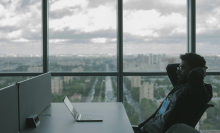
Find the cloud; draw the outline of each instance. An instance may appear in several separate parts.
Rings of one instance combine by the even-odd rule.
[[[49,48],[50,54],[65,54],[69,53],[88,54],[94,54],[107,53],[116,54],[117,33],[116,21],[116,1],[102,0],[81,0],[77,1],[67,0],[50,0],[49,3],[50,8],[49,15]],[[123,11],[124,15],[123,20],[123,48],[125,54],[134,53],[136,54],[141,53],[185,53],[186,51],[187,36],[186,29],[187,22],[186,21],[186,1],[170,0],[159,0],[155,1],[149,0],[123,0]],[[41,1],[37,0],[13,0],[15,1],[2,0],[0,3],[0,53],[20,53],[41,54],[42,50],[42,34]],[[220,36],[220,18],[220,0],[213,0],[211,3],[205,0],[200,0],[196,2],[197,9],[196,11],[197,17],[196,21],[197,27],[197,51],[202,52],[219,52],[217,47],[220,43],[219,34]],[[27,50],[26,48],[30,48],[32,50]]]
[[[186,1],[182,0],[153,0],[155,1],[149,0],[126,0],[123,5],[123,9],[126,10],[152,10],[152,9],[156,10],[162,14],[163,15],[169,14],[175,12],[175,13],[179,13],[183,15],[184,16],[186,16],[187,11],[186,9],[186,5],[187,5]]]
[[[161,15],[161,13],[153,9],[151,10],[144,10],[132,11],[128,11],[124,12],[124,31],[134,35],[146,36],[151,37],[159,37],[163,35],[163,30],[169,28],[170,32],[167,34],[182,33],[186,34],[186,17],[185,17],[178,13],[173,13],[165,15]],[[145,16],[147,17],[142,17]]]
[[[22,38],[15,40],[12,41],[17,42],[29,42],[29,40]]]
[[[64,0],[60,1],[54,1],[50,2],[50,10],[53,11],[67,8],[71,8],[74,7],[79,6],[83,8],[87,7],[88,3],[88,1],[86,0]]]
[[[72,15],[66,16],[60,18],[54,19],[50,19],[50,25],[49,23],[50,29],[50,30],[59,31],[63,31],[65,28],[71,30],[78,30],[79,34],[81,32],[91,32],[106,29],[116,29],[116,12],[113,7],[104,6],[100,6],[97,8],[91,9],[87,9],[83,11],[78,12],[77,14],[73,13]]]
[[[100,43],[98,44],[105,43],[106,43],[107,39],[105,38],[95,38],[91,39],[91,42],[96,43]]]
[[[100,6],[101,5],[107,5],[112,6],[112,4],[115,8],[116,6],[116,0],[91,0],[93,1],[89,0],[88,0],[89,4],[88,2],[88,7],[91,8],[96,8]]]

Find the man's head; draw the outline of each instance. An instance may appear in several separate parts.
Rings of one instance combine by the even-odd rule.
[[[204,68],[206,64],[206,62],[204,58],[204,57],[201,56],[197,54],[193,53],[185,53],[187,54],[180,55],[180,59],[182,60],[179,67],[178,68],[176,72],[178,75],[178,83],[182,84],[187,82],[187,77],[190,71],[195,68],[200,67],[200,68]]]

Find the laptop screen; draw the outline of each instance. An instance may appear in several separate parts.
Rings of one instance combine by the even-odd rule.
[[[74,118],[77,119],[76,117],[78,113],[77,112],[67,97],[66,95],[64,98],[64,100],[63,100],[67,107],[70,111]]]

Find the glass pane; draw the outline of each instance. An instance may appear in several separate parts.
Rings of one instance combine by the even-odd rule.
[[[124,90],[124,101],[123,103],[128,116],[130,121],[132,125],[138,125],[145,120],[154,113],[166,96],[170,91],[172,89],[172,85],[167,76],[154,76],[156,77],[148,76],[125,76],[124,79],[123,92]]]
[[[196,52],[204,56],[207,62],[207,66],[210,68],[206,71],[220,71],[220,52],[219,48],[220,44],[220,1],[218,0],[209,1],[205,0],[198,0],[200,1],[196,1],[196,45],[197,43],[196,49],[197,47]]]
[[[220,76],[206,76],[205,81],[207,83],[212,85],[213,93],[213,97],[210,102],[210,104],[213,104],[214,106],[207,109],[200,120],[199,125],[200,130],[204,130],[202,131],[205,132],[205,130],[215,130],[219,131],[220,129],[220,122],[219,124],[220,116]]]
[[[34,0],[30,1],[24,0],[15,0],[11,1],[7,0],[1,0],[0,3],[0,72],[42,72],[42,38],[41,13],[41,0]]]
[[[67,95],[71,102],[116,102],[117,100],[117,86],[116,81],[117,83],[117,79],[116,77],[104,76],[65,76],[61,77],[52,77],[51,82],[52,100],[52,102],[63,102],[62,100],[65,95]]]
[[[175,62],[179,54],[183,54],[187,52],[187,41],[186,30],[187,32],[186,23],[186,6],[186,0],[176,1],[178,0],[155,0],[151,1],[141,0],[124,0],[123,3],[123,19],[124,35],[123,33],[124,41],[123,45],[124,53],[124,71],[149,71],[147,72],[156,71],[165,71],[165,67],[170,61]]]
[[[0,89],[7,86],[11,85],[24,80],[31,78],[32,77],[28,77],[24,76],[26,77],[22,76],[15,76],[11,77],[0,77]]]
[[[49,0],[49,45],[50,65],[49,67],[50,71],[71,71],[75,72],[92,71],[116,71],[116,31],[116,7],[115,0],[96,1],[82,0]],[[114,66],[113,68],[110,66]]]

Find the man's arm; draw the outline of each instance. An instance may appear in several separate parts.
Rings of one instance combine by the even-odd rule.
[[[203,69],[198,67],[199,68],[195,68],[190,71],[188,75],[188,80],[190,87],[190,94],[197,99],[203,100],[200,102],[204,101],[202,102],[209,102],[207,101],[211,98],[210,97],[209,93],[205,85],[203,80],[205,75],[203,74],[205,74]]]
[[[180,64],[168,64],[166,68],[168,76],[173,86],[175,86],[179,83],[177,83],[178,77],[177,72],[176,74],[177,68]]]

